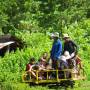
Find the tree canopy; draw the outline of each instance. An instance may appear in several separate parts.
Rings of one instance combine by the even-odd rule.
[[[11,29],[14,33],[15,28],[18,29],[18,28],[22,30],[22,29],[25,30],[36,31],[44,32],[49,31],[57,31],[55,30],[62,32],[62,28],[66,26],[68,28],[69,25],[76,22],[76,21],[79,22],[86,18],[90,18],[90,0],[2,0],[0,2],[0,24],[1,22],[0,28],[3,29],[3,26],[8,32],[5,33],[8,33],[9,31]],[[10,26],[11,28],[9,28]]]

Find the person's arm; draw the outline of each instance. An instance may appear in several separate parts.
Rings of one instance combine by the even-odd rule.
[[[35,65],[32,65],[31,67],[30,65],[29,71],[32,75],[35,79],[36,77],[36,75],[34,71],[33,72],[33,67]]]
[[[77,46],[75,42],[73,41],[71,41],[73,46],[74,46],[75,50],[75,55],[77,52]]]
[[[63,55],[64,53],[65,52],[67,47],[66,48],[66,43],[64,43],[63,50]]]
[[[62,43],[61,42],[59,43],[58,44],[56,48],[56,52],[54,57],[57,59],[58,59],[61,54],[62,50]]]
[[[29,70],[30,71],[32,71],[32,65]]]
[[[77,48],[77,46],[75,42],[73,41],[71,41],[73,45]]]

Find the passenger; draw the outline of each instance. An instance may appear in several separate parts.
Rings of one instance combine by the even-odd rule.
[[[39,70],[45,70],[46,69],[46,65],[47,63],[45,59],[41,58],[39,64],[38,63],[39,67]]]
[[[48,53],[46,52],[44,52],[41,58],[45,59],[47,62],[48,58]]]
[[[33,64],[34,66],[35,62],[35,58],[30,58],[30,60],[28,64],[26,66],[26,71],[31,71],[32,67]]]
[[[39,75],[40,79],[45,79],[44,75],[45,76],[44,74],[46,73],[44,72],[46,69],[46,63],[47,65],[46,59],[45,59],[42,57],[41,57],[38,64],[39,68]]]
[[[36,75],[34,71],[33,72],[33,68],[32,68],[35,63],[35,58],[31,58],[29,62],[26,66],[26,70],[29,75],[32,74],[30,75],[34,78],[36,78]]]
[[[73,54],[71,57],[68,51],[66,51],[65,50],[64,55],[67,61],[69,69],[72,69],[74,66],[72,58],[73,58]]]
[[[42,58],[40,58],[46,60],[46,65],[45,66],[47,70],[50,69],[52,69],[52,67],[49,62],[48,53],[46,52],[44,52]]]
[[[79,70],[78,72],[79,69],[77,68],[76,61],[76,56],[75,58],[73,53],[70,57],[70,55],[68,51],[64,51],[66,52],[64,54],[66,58],[68,63],[69,69],[72,69],[72,73],[73,77],[77,77],[78,75]]]
[[[64,49],[63,54],[66,50],[67,51],[71,54],[70,55],[73,53],[75,53],[76,55],[77,51],[77,46],[71,39],[70,41],[70,36],[69,38],[68,34],[64,34],[63,38],[64,40]]]
[[[71,57],[72,57],[72,61],[68,63],[74,63],[71,65],[75,65],[73,67],[77,68],[76,67],[76,61],[75,61],[77,53],[77,45],[75,44],[76,43],[69,39],[71,38],[69,37],[68,34],[64,34],[64,38],[63,36],[64,42],[64,49],[63,53],[66,51],[68,51]],[[69,60],[70,60],[70,59],[69,58]],[[69,64],[69,66],[70,66],[70,65]]]
[[[80,75],[80,71],[82,68],[82,66],[81,59],[78,55],[74,56],[76,54],[71,54],[71,58],[73,65],[74,69],[73,67],[74,71],[76,71],[77,75]]]
[[[46,52],[44,52],[40,59],[39,64],[38,63],[39,67],[40,72],[39,75],[42,79],[46,79],[47,78],[47,74],[46,71],[51,69],[52,66],[48,64],[50,63],[47,63],[48,59],[48,53]]]
[[[39,64],[39,69],[42,70],[44,70],[46,67],[48,57],[48,53],[46,52],[44,52],[39,61],[38,66]]]
[[[68,51],[65,51],[64,54],[65,58],[66,57],[68,64],[69,68],[72,69],[76,69],[76,56],[73,56],[76,54],[72,53],[71,56]]]
[[[78,71],[78,75],[80,75],[80,71],[82,68],[81,58],[77,55],[76,58],[76,66]]]
[[[68,69],[68,64],[67,60],[65,56],[61,56],[60,59],[59,69],[61,70]]]
[[[51,35],[51,37],[54,41],[52,47],[50,54],[50,57],[52,61],[52,68],[57,69],[58,67],[58,61],[62,52],[62,44],[59,38],[59,34],[60,33],[56,32],[55,33]]]
[[[76,65],[78,66],[79,64],[79,68],[82,69],[81,59],[77,54],[76,59]]]
[[[69,53],[66,51],[63,56],[63,55],[60,58],[59,70],[62,70],[62,71],[59,71],[59,78],[65,78],[65,76],[66,76],[66,78],[70,78],[71,77],[71,74],[70,71],[63,71],[63,70],[65,70],[65,69],[69,69],[68,62],[67,59],[71,58],[70,55],[67,55]],[[66,74],[66,75],[65,75]]]

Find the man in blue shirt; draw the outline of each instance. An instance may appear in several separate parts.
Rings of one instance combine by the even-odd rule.
[[[58,66],[58,61],[60,57],[62,50],[62,44],[59,38],[59,34],[60,33],[56,32],[50,36],[52,37],[50,38],[54,39],[54,40],[50,54],[50,58],[52,59],[52,68],[56,69]]]

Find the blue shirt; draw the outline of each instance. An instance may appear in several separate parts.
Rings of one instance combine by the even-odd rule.
[[[51,51],[51,57],[50,55],[51,59],[56,60],[58,60],[61,54],[62,50],[62,44],[60,40],[59,39],[55,41],[54,41]]]

